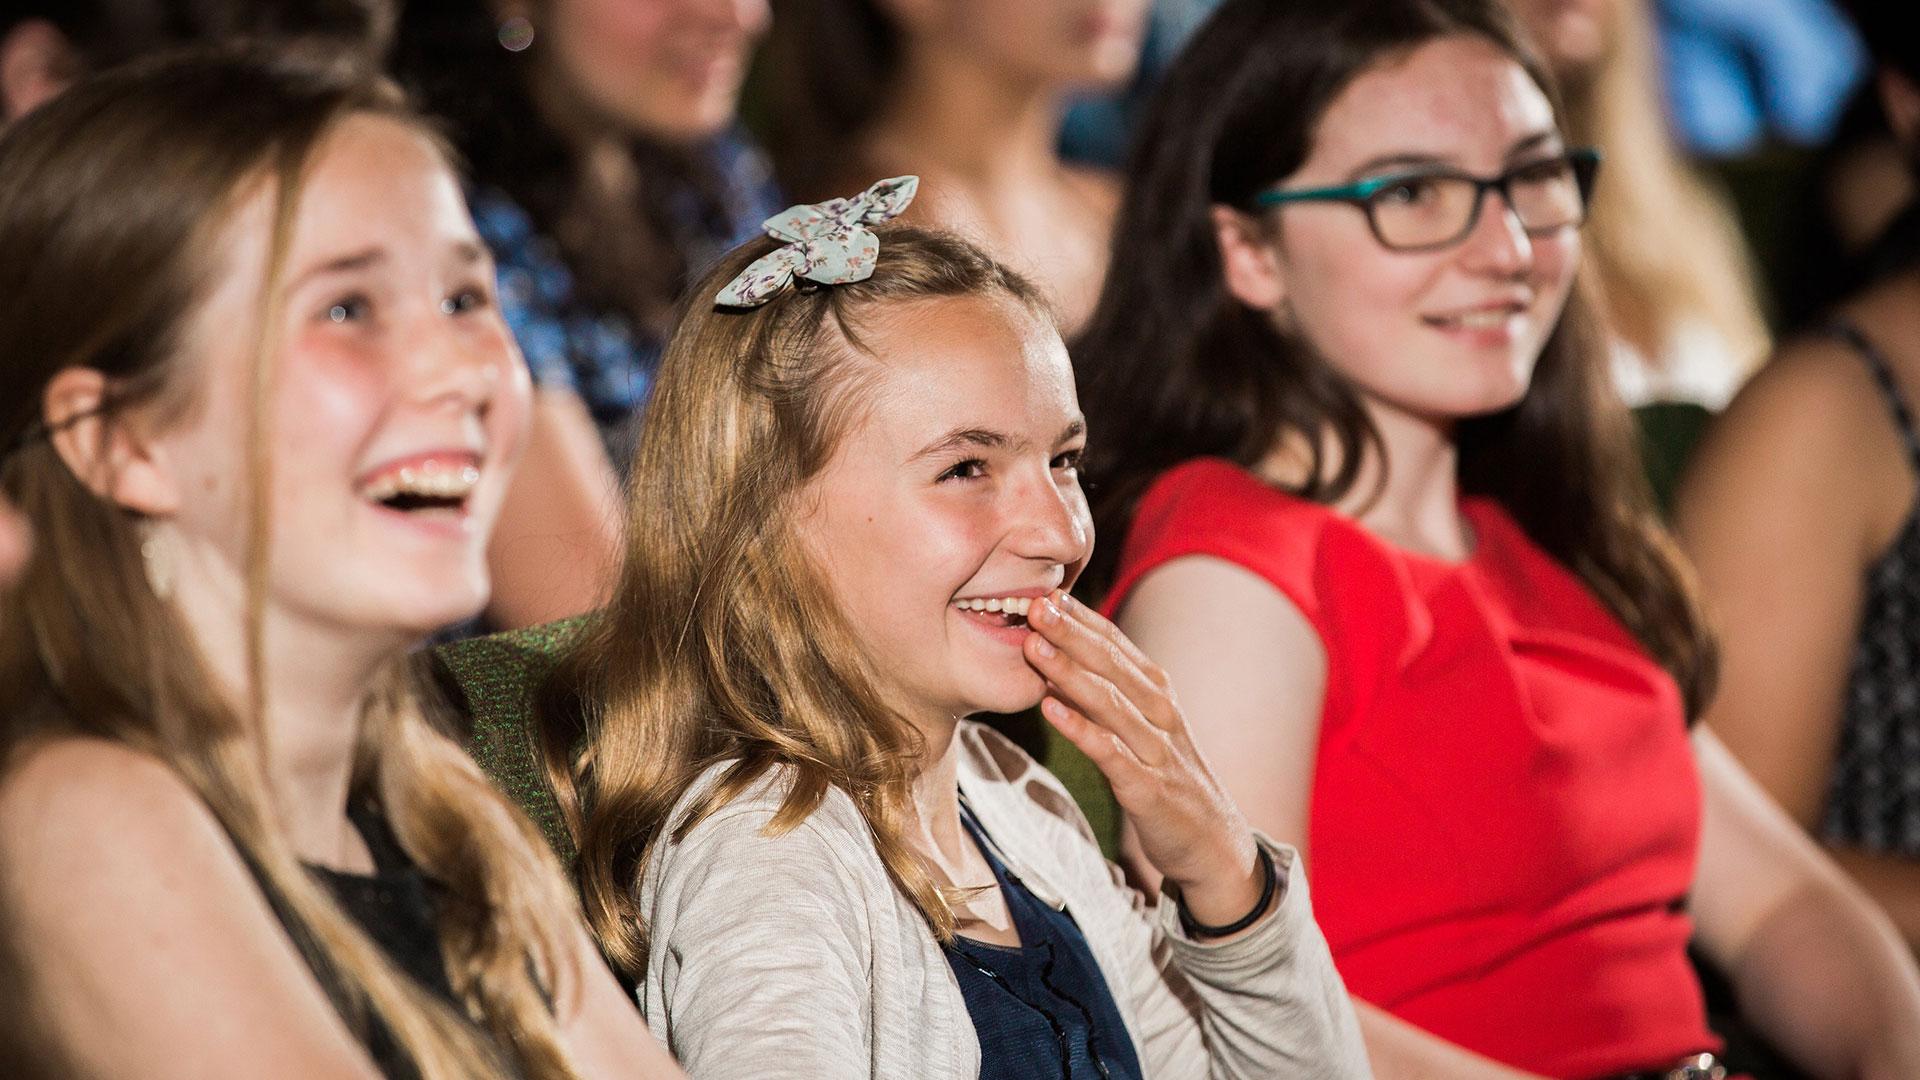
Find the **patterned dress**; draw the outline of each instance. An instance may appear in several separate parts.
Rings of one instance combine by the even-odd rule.
[[[1821,832],[1828,842],[1873,852],[1920,858],[1920,509],[1918,505],[1890,547],[1867,569],[1860,623],[1851,663],[1838,750],[1828,788]],[[1852,324],[1835,320],[1827,331],[1849,345],[1871,371],[1885,398],[1916,476],[1920,476],[1920,434],[1884,355]]]

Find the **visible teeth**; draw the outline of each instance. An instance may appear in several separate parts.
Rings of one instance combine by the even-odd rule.
[[[1468,313],[1452,317],[1448,321],[1466,328],[1492,328],[1504,324],[1513,313],[1506,309],[1491,310]]]
[[[1033,599],[1022,597],[984,599],[976,598],[957,601],[956,606],[962,609],[978,612],[1001,613],[1025,617],[1030,610]]]
[[[438,467],[404,467],[376,478],[363,489],[364,496],[376,502],[388,500],[403,494],[429,498],[460,499],[471,493],[480,478],[480,470],[471,464],[450,469]]]

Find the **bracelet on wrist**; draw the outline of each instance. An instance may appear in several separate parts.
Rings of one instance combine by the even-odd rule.
[[[1187,907],[1183,896],[1176,895],[1176,907],[1182,929],[1190,937],[1201,940],[1227,937],[1245,930],[1255,924],[1266,912],[1278,891],[1279,881],[1277,870],[1270,855],[1264,846],[1256,846],[1258,859],[1264,872],[1264,884],[1258,901],[1245,916],[1226,925],[1214,926],[1203,924],[1193,918]]]

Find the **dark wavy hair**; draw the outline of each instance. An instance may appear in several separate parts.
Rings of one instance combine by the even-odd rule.
[[[371,60],[384,50],[394,22],[396,0],[0,0],[0,37],[26,20],[46,20],[62,32],[83,69],[68,73],[76,77],[87,71],[102,70],[159,51],[205,43],[253,41],[298,51],[314,49],[347,55],[358,53]]]
[[[876,120],[885,95],[897,78],[904,48],[899,26],[876,0],[774,0],[773,11],[778,30],[766,43],[762,64],[768,89],[778,105],[766,118],[768,146],[781,182],[798,197],[810,199],[830,197],[830,188],[845,175],[845,154]]]
[[[1072,349],[1091,434],[1087,471],[1101,544],[1081,586],[1095,595],[1111,583],[1120,549],[1141,496],[1160,472],[1196,456],[1219,456],[1251,468],[1284,442],[1310,448],[1310,469],[1293,494],[1327,504],[1353,492],[1364,455],[1382,448],[1355,390],[1303,340],[1279,330],[1270,314],[1246,306],[1227,292],[1210,209],[1217,204],[1251,211],[1255,194],[1293,172],[1308,158],[1320,117],[1339,92],[1360,72],[1436,38],[1467,33],[1493,42],[1526,69],[1560,111],[1552,81],[1500,0],[1226,0],[1169,70],[1138,135],[1103,293],[1090,323]],[[1589,302],[1578,289],[1546,345],[1525,399],[1505,412],[1464,420],[1457,429],[1461,489],[1496,499],[1543,549],[1574,571],[1678,681],[1693,712],[1711,692],[1714,651],[1696,607],[1688,574],[1652,507],[1628,416],[1609,384],[1606,345]]]

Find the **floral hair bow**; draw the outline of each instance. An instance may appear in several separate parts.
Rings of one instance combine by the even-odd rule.
[[[749,309],[764,304],[801,280],[822,284],[843,284],[865,280],[872,275],[879,250],[878,238],[867,226],[889,220],[905,210],[917,192],[918,176],[907,175],[879,181],[857,196],[792,207],[762,223],[769,236],[789,242],[749,265],[716,295],[716,305]]]

